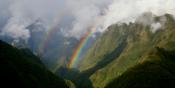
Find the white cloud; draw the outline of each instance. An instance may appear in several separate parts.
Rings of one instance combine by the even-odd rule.
[[[81,36],[88,30],[92,28],[94,32],[95,31],[103,31],[109,26],[112,24],[119,22],[126,22],[135,21],[136,18],[145,12],[151,12],[156,15],[162,15],[166,13],[169,13],[175,15],[175,0],[7,0],[9,5],[7,5],[6,9],[4,6],[0,6],[0,8],[4,8],[9,11],[10,17],[7,24],[6,25],[3,30],[8,35],[14,36],[15,38],[24,37],[26,34],[25,38],[31,37],[27,34],[29,34],[25,28],[33,22],[38,19],[40,19],[44,20],[46,28],[49,27],[48,29],[59,27],[58,30],[63,27],[65,35],[72,36],[77,37],[77,38]],[[4,11],[0,10],[0,17]],[[4,3],[6,2],[1,0],[0,3]],[[14,30],[18,30],[19,34],[18,32]],[[10,33],[13,32],[15,33]]]
[[[116,23],[117,22],[128,22],[133,21],[131,22],[135,21],[136,18],[142,14],[146,12],[152,12],[154,14],[159,16],[160,15],[164,15],[162,14],[169,13],[175,15],[175,4],[174,6],[175,0],[114,0],[114,2],[110,5],[108,11],[107,9],[106,14],[104,18],[105,19],[104,24],[105,28],[106,28],[112,24]]]
[[[162,27],[162,26],[158,21],[157,23],[153,23],[151,26],[152,30],[150,30],[154,33]]]
[[[16,24],[15,24],[11,25],[11,26],[6,28],[5,30],[4,28],[3,34],[8,35],[13,38],[16,39],[20,39],[18,38],[26,40],[30,37],[30,33],[29,30],[25,29],[25,26]]]

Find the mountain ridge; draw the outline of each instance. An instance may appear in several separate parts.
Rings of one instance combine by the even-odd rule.
[[[173,17],[173,16],[169,14],[164,14],[166,15],[152,17],[153,21],[152,23],[159,23],[163,26],[161,28],[154,32],[151,31],[152,29],[151,25],[144,25],[141,23],[134,23],[124,24],[126,23],[120,24],[115,24],[109,27],[107,31],[101,36],[89,50],[85,56],[79,64],[80,64],[80,69],[79,67],[80,72],[82,72],[94,67],[99,62],[103,60],[102,58],[106,55],[111,53],[120,43],[123,38],[123,35],[127,36],[126,40],[124,40],[128,43],[124,50],[119,57],[113,58],[115,60],[108,64],[104,67],[98,70],[93,74],[90,77],[91,82],[92,80],[93,86],[95,88],[102,88],[104,87],[110,82],[121,75],[131,67],[135,66],[138,63],[143,60],[143,58],[152,48],[157,47],[164,48],[168,50],[174,50],[174,46],[175,42],[174,39],[175,37],[173,33],[175,33],[175,25],[174,27],[175,21]],[[106,61],[109,58],[111,57],[106,57]],[[166,21],[162,21],[162,19],[166,19]]]

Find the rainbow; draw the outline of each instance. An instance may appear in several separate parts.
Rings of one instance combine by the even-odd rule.
[[[55,29],[51,29],[53,30],[48,31],[45,38],[44,39],[40,44],[39,47],[39,54],[41,54],[41,56],[44,52],[49,43],[49,42],[54,34],[54,32],[55,34],[57,30]]]
[[[49,43],[52,38],[55,32],[56,33],[58,32],[56,31],[60,31],[56,28],[59,23],[59,21],[61,18],[60,17],[64,15],[64,12],[59,12],[61,13],[57,14],[56,18],[53,20],[53,24],[52,24],[47,32],[45,37],[41,42],[39,45],[38,52],[39,50],[39,55],[41,55],[41,57],[44,52]]]
[[[91,31],[87,31],[89,32],[86,32],[84,36],[80,39],[80,42],[78,46],[75,50],[70,59],[68,63],[68,67],[69,69],[72,68],[76,67],[77,64],[80,58],[81,53],[83,49],[88,43],[88,42],[90,39],[90,38],[93,34],[93,32]]]
[[[93,34],[92,29],[91,31],[87,31],[84,36],[80,39],[80,44],[79,42],[78,46],[73,53],[69,61],[68,62],[68,68],[71,68],[76,67],[77,64],[79,59],[80,59],[80,56],[82,51],[85,47],[86,46],[88,45],[88,41],[90,41],[90,38]],[[47,32],[47,33],[45,37],[41,42],[39,45],[38,51],[40,56],[42,56],[42,55],[46,49],[46,48],[48,45],[54,34],[55,33],[58,31],[60,31],[56,28],[59,23],[60,18],[61,19],[60,17],[64,15],[64,12],[60,12],[56,17],[53,22],[53,24],[52,24]]]

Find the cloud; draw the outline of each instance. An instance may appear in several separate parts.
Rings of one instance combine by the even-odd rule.
[[[53,28],[57,28],[57,31],[58,30],[62,29],[65,36],[80,38],[85,32],[91,29],[93,29],[93,31],[99,31],[103,32],[106,28],[115,23],[129,22],[133,22],[142,14],[146,12],[151,12],[156,15],[162,15],[166,13],[169,13],[175,15],[175,0],[5,0],[1,0],[0,3],[3,3],[2,5],[0,4],[0,16],[3,17],[3,16],[8,14],[8,18],[7,23],[4,28],[1,28],[3,33],[14,38],[23,38],[27,40],[30,36],[30,33],[26,27],[34,22],[38,19],[42,19],[44,24],[47,29],[48,27],[48,31],[52,29]]]
[[[151,24],[151,25],[152,31],[151,29],[152,33],[154,33],[162,27],[161,23],[158,22],[156,23]]]
[[[29,37],[30,39],[30,33],[29,29],[25,29],[34,22],[39,19],[41,19],[46,23],[47,23],[46,27],[50,25],[51,25],[52,20],[53,20],[56,13],[58,13],[57,11],[60,6],[57,6],[58,5],[60,4],[54,4],[59,2],[56,1],[58,0],[55,0],[55,2],[53,2],[46,0],[11,0],[13,1],[7,0],[9,2],[1,1],[0,0],[0,4],[1,2],[5,3],[9,3],[5,6],[0,6],[0,8],[2,8],[4,9],[0,11],[0,15],[5,15],[2,13],[7,12],[9,16],[7,22],[4,26],[1,31],[1,34],[9,36],[15,39],[21,38],[20,39],[28,40]],[[56,5],[57,7],[55,7]]]
[[[106,8],[110,1],[102,0],[56,0],[52,1],[48,0],[13,0],[8,2],[9,4],[6,6],[5,10],[8,11],[10,16],[7,23],[3,29],[3,31],[5,34],[15,38],[24,37],[24,35],[26,35],[25,37],[28,38],[30,33],[27,33],[27,31],[25,28],[34,22],[34,21],[38,19],[42,19],[45,23],[47,25],[44,25],[48,28],[48,32],[51,28],[53,28],[57,27],[58,31],[61,28],[65,30],[66,34],[67,34],[70,36],[76,37],[80,37],[93,22],[95,18],[97,18],[101,13],[101,9],[102,11],[105,7]],[[0,1],[0,2],[4,2],[5,4],[5,1]],[[19,33],[15,32],[18,30]]]
[[[25,29],[25,26],[16,24],[15,24],[11,25],[11,26],[6,28],[3,32],[4,35],[8,35],[13,38],[16,39],[20,39],[18,38],[25,40],[29,38],[30,37],[30,33],[29,30]]]
[[[166,13],[169,13],[175,15],[175,5],[172,4],[175,3],[175,0],[114,0],[112,4],[110,5],[109,6],[108,10],[106,11],[106,15],[104,17],[104,28],[106,28],[112,24],[119,22],[134,22],[138,16],[139,17],[142,14],[146,12],[150,12],[157,16],[162,15]]]
[[[103,15],[102,12],[104,12],[104,11],[112,1],[102,0],[72,0],[70,1],[69,1],[67,5],[71,12],[72,10],[72,15],[73,15],[75,20],[72,23],[72,29],[68,31],[71,37],[72,36],[79,37],[83,35],[86,31],[91,30],[88,28],[90,28],[95,25],[99,17]]]

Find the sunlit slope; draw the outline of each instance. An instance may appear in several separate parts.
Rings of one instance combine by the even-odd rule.
[[[1,87],[10,87],[25,88],[68,88],[64,80],[56,76],[46,69],[40,61],[39,58],[34,55],[28,50],[25,49],[21,50],[20,50],[9,45],[1,41],[0,42],[0,67],[1,71],[0,74]]]
[[[164,48],[168,50],[174,50],[175,48],[175,34],[174,36],[175,30],[175,21],[174,21],[172,16],[168,14],[165,14],[167,15],[157,17],[153,17],[155,22],[159,22],[163,24],[163,27],[155,32],[149,31],[152,30],[151,26],[145,25],[141,23],[120,24],[116,24],[111,26],[108,31],[105,32],[89,50],[88,52],[82,60],[80,64],[80,68],[79,68],[82,72],[88,69],[91,69],[95,67],[100,64],[100,65],[104,67],[95,70],[97,71],[91,75],[90,78],[95,88],[101,88],[105,87],[108,83],[119,76],[129,68],[139,63],[148,51],[153,48],[157,46]],[[113,54],[113,56],[117,56],[111,58],[110,54],[117,50],[115,49],[117,49],[121,50],[116,53],[120,55],[117,55]],[[122,50],[118,49],[122,43],[125,41],[126,45]],[[102,64],[106,61],[105,60],[109,63]],[[113,61],[108,61],[109,59]],[[166,21],[164,20],[161,19],[166,19]]]

